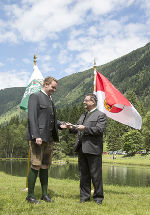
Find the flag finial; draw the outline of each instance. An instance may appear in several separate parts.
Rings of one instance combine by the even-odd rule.
[[[35,53],[34,55],[34,65],[36,65],[37,59],[37,55]]]
[[[94,57],[94,64],[93,68],[96,69],[96,59]]]

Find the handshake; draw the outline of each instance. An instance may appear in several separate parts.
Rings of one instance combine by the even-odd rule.
[[[79,125],[73,124],[69,122],[61,122],[60,126],[63,130],[64,129],[68,128],[69,130],[73,129],[77,129],[79,131],[83,131],[85,127],[84,125]]]

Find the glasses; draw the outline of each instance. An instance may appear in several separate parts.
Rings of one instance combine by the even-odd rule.
[[[89,100],[85,99],[84,102],[88,102],[93,100]]]

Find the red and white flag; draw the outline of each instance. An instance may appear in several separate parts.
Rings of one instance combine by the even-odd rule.
[[[98,109],[103,112],[109,117],[119,122],[132,127],[136,129],[141,129],[142,123],[142,119],[139,113],[138,112],[130,102],[113,86],[108,79],[101,74],[99,72],[95,71],[95,85],[94,92],[97,96],[98,100]]]

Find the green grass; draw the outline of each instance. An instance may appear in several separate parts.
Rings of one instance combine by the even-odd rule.
[[[150,187],[126,187],[120,186],[104,185],[104,194],[105,198],[102,205],[96,205],[93,201],[85,203],[79,204],[79,181],[67,180],[61,180],[49,178],[49,192],[51,196],[55,203],[48,203],[41,201],[40,205],[33,205],[26,202],[25,200],[27,193],[22,191],[25,186],[26,177],[21,177],[11,176],[4,173],[0,172],[0,185],[1,183],[0,192],[0,214],[3,215],[37,215],[35,214],[49,215],[53,214],[54,215],[150,215]],[[40,199],[41,195],[41,191],[39,179],[37,179],[35,190],[36,199]]]
[[[116,159],[113,160],[113,155],[103,155],[103,163],[121,164],[132,165],[148,166],[150,166],[150,155],[143,155],[137,154],[137,155],[130,157],[126,157],[122,155],[116,155]]]

